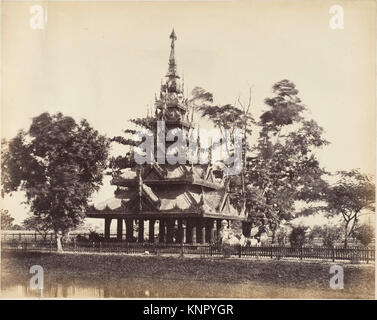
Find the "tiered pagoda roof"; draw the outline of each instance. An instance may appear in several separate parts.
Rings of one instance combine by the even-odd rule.
[[[88,211],[87,216],[97,218],[125,218],[130,217],[135,218],[168,217],[177,218],[202,217],[222,219],[245,220],[245,214],[237,211],[230,203],[228,187],[222,178],[217,178],[213,171],[212,163],[204,164],[158,164],[156,160],[153,164],[138,165],[134,167],[121,170],[113,177],[111,183],[116,186],[115,197],[94,206]],[[187,102],[183,94],[183,85],[178,75],[175,57],[175,43],[177,39],[174,29],[170,36],[171,42],[171,50],[169,60],[169,66],[165,81],[162,83],[159,97],[155,102],[155,121],[164,120],[167,129],[180,128],[187,137],[190,129],[193,125],[189,118]]]

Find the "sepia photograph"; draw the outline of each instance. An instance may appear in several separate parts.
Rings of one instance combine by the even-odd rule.
[[[1,0],[1,98],[0,299],[105,299],[142,299],[141,316],[235,315],[233,301],[239,299],[350,299],[375,300],[376,69],[376,0],[331,0],[115,1]],[[203,299],[202,303],[183,308],[155,304],[162,299]],[[205,304],[207,299],[223,299],[229,303]]]

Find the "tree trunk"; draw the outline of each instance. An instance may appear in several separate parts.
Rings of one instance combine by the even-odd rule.
[[[62,233],[60,230],[56,233],[57,247],[57,252],[63,252],[62,243]]]
[[[276,233],[276,229],[275,228],[272,232],[272,244],[275,244]]]
[[[348,240],[347,242],[348,238],[348,227],[349,221],[347,221],[345,225],[345,232],[344,237],[345,235],[344,242],[344,248],[347,248]]]

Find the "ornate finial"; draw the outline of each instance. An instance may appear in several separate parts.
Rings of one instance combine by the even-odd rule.
[[[172,44],[174,44],[174,41],[177,40],[177,37],[173,28],[171,35],[170,33],[170,39],[172,39]]]
[[[171,45],[171,49],[169,59],[169,67],[167,77],[172,78],[179,78],[179,76],[177,74],[177,70],[175,58],[175,41],[178,39],[173,28],[171,35],[170,33]]]

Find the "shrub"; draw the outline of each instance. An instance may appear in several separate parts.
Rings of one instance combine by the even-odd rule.
[[[310,239],[312,240],[317,237],[321,238],[323,242],[323,246],[330,248],[334,246],[335,242],[341,238],[342,231],[341,227],[337,226],[317,226],[312,229],[312,230],[309,236]]]
[[[306,229],[308,228],[301,226],[297,226],[299,227],[294,227],[291,232],[289,238],[290,243],[292,247],[300,247],[304,245],[306,240]]]
[[[285,228],[281,228],[277,231],[276,236],[276,237],[278,244],[282,246],[286,244],[287,236],[287,230]]]
[[[363,244],[361,245],[367,246],[371,243],[374,237],[374,232],[373,228],[370,225],[364,224],[363,225],[357,226],[353,232],[354,237],[359,241]]]
[[[102,237],[95,231],[90,231],[89,236],[89,241],[92,242],[99,242],[103,241],[103,237]]]

